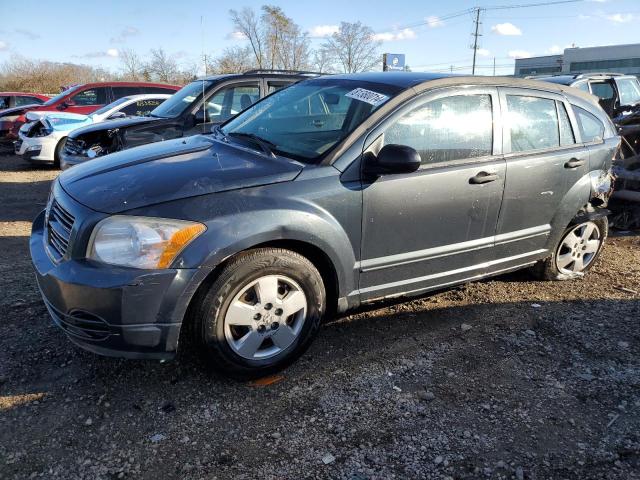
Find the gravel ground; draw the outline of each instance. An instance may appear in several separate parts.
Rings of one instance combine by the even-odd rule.
[[[598,264],[586,279],[573,282],[535,282],[525,272],[498,277],[417,300],[364,312],[327,324],[306,355],[283,373],[259,383],[240,383],[216,376],[194,357],[166,363],[102,358],[75,348],[51,322],[37,292],[28,254],[29,222],[44,205],[50,183],[57,171],[29,168],[13,156],[0,159],[0,478],[285,479],[317,478],[356,479],[452,478],[539,479],[640,479],[640,236],[619,236],[609,241]]]

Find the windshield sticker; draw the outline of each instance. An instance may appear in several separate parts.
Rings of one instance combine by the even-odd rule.
[[[387,101],[389,97],[383,94],[382,94],[362,88],[357,88],[345,94],[345,96],[361,101],[368,103],[374,106],[378,106]]]

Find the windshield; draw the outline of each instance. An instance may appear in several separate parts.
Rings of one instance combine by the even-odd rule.
[[[351,80],[324,78],[302,82],[276,92],[246,110],[225,124],[221,131],[224,135],[268,145],[272,152],[309,163],[315,163],[344,139],[382,105],[402,89],[389,85]]]
[[[93,117],[99,115],[101,115],[107,112],[117,106],[128,101],[129,97],[123,97],[115,101],[110,104],[106,105],[95,111],[89,116]]]
[[[633,105],[640,102],[640,82],[635,78],[621,78],[615,80],[618,88],[620,99],[620,105]]]
[[[81,85],[77,85],[75,86],[70,88],[64,91],[53,97],[43,104],[45,106],[49,106],[54,104],[64,97],[81,87]]]
[[[170,118],[179,116],[190,106],[202,96],[203,91],[207,91],[213,82],[204,80],[199,80],[188,84],[166,100],[152,111],[149,115],[156,117]]]

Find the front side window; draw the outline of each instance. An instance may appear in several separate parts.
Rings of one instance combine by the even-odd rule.
[[[394,96],[401,91],[401,87],[378,83],[327,77],[295,84],[285,89],[280,90],[265,98],[226,123],[221,132],[229,138],[247,142],[253,140],[267,145],[275,153],[309,163],[316,163],[333,149],[374,112]]]
[[[85,90],[74,95],[71,99],[75,104],[77,106],[82,106],[105,105],[107,97],[107,93],[106,88],[94,88],[92,89]]]
[[[9,108],[9,104],[10,98],[9,96],[0,96],[0,109],[5,109]]]
[[[584,81],[581,82],[573,85],[574,87],[579,89],[588,93],[590,93],[588,82]]]
[[[251,106],[259,99],[260,93],[258,84],[242,85],[231,86],[221,89],[216,92],[206,101],[205,106],[207,113],[207,121],[215,123],[220,123],[236,115],[241,111]]]
[[[68,95],[81,88],[81,85],[76,85],[65,90],[51,98],[42,105],[46,106],[50,106],[53,105]]]
[[[413,147],[420,155],[423,163],[427,164],[487,156],[492,154],[493,138],[493,125],[491,95],[486,94],[477,95],[459,95],[437,99],[426,103],[412,110],[393,123],[384,133],[383,145],[397,144]]]
[[[43,104],[42,100],[35,97],[23,96],[19,96],[15,98],[15,105],[16,107],[21,106],[37,104]]]
[[[578,119],[583,143],[600,142],[603,140],[605,128],[603,123],[595,116],[586,110],[576,106],[574,106],[574,110]]]
[[[621,78],[615,80],[618,88],[620,99],[620,105],[634,105],[640,102],[640,82],[635,78]]]
[[[521,152],[559,147],[560,143],[559,125],[555,101],[550,99],[530,96],[507,95],[507,110],[506,121],[510,128],[511,152]]]
[[[174,118],[179,116],[183,113],[197,101],[201,99],[204,93],[213,85],[213,81],[199,80],[191,83],[182,88],[159,106],[151,112],[151,116],[166,118]]]
[[[288,86],[292,83],[288,82],[289,83],[278,82],[273,82],[269,81],[267,84],[268,86],[267,90],[267,94],[271,94],[272,93]]]

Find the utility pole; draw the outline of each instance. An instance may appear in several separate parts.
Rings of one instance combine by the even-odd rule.
[[[494,57],[493,60],[493,76],[497,75],[496,74],[496,57]]]
[[[475,25],[475,31],[473,35],[474,37],[473,54],[472,75],[475,75],[477,51],[479,47],[478,45],[479,37],[482,35],[479,33],[480,19],[480,14],[482,9],[480,7],[476,7],[476,16],[474,21]]]

